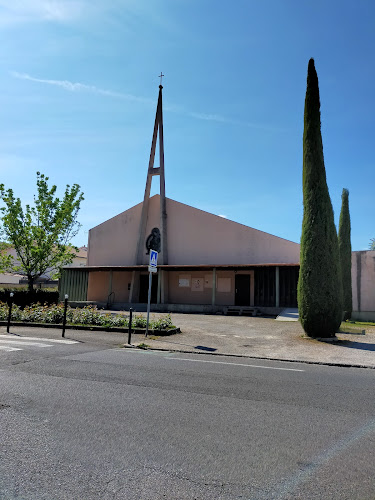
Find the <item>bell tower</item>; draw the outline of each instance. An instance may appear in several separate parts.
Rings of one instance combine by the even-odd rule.
[[[146,253],[146,228],[148,215],[150,194],[152,179],[155,176],[159,176],[160,180],[160,239],[161,237],[160,253],[158,257],[158,264],[168,264],[167,231],[167,214],[166,209],[165,186],[164,155],[163,130],[162,92],[163,87],[161,84],[163,75],[161,72],[160,79],[159,92],[155,120],[151,149],[146,182],[145,190],[140,223],[136,255],[136,264],[140,265],[144,263],[144,256]],[[159,139],[159,167],[154,167],[156,147],[158,137]]]

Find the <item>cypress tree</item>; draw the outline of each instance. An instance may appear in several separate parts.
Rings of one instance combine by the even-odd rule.
[[[344,188],[342,194],[342,205],[340,214],[338,235],[340,259],[341,270],[342,290],[343,305],[344,315],[344,319],[350,319],[352,311],[352,290],[351,269],[352,265],[351,260],[352,255],[351,244],[351,229],[349,207],[349,191]]]
[[[303,220],[300,253],[300,271],[298,285],[298,302],[300,321],[307,335],[314,337],[334,337],[340,325],[342,317],[341,283],[338,238],[334,221],[334,216],[326,179],[321,132],[319,86],[313,58],[309,60],[308,68],[304,115],[303,152]]]

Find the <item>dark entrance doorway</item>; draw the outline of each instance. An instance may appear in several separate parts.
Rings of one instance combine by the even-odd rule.
[[[140,278],[140,285],[139,302],[142,303],[147,303],[148,301],[148,291],[149,279],[149,275],[142,275],[141,273]],[[157,302],[158,277],[159,276],[155,273],[152,278],[151,297],[151,303],[156,304]]]
[[[250,275],[246,275],[236,274],[235,277],[235,306],[250,306]]]

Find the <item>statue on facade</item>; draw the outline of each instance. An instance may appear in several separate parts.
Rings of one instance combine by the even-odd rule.
[[[160,253],[161,249],[161,241],[160,230],[157,228],[153,228],[150,235],[147,237],[146,242],[146,248],[147,250],[146,255],[149,255],[150,251],[150,250],[154,250]]]

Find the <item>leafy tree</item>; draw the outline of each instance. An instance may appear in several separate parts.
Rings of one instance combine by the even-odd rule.
[[[340,325],[342,316],[342,300],[338,241],[333,211],[326,180],[321,132],[319,86],[313,58],[308,63],[307,86],[305,101],[303,144],[303,205],[304,209],[300,253],[300,271],[298,285],[298,304],[301,323],[308,336],[315,337],[333,337]]]
[[[340,257],[341,273],[342,287],[343,309],[345,313],[344,319],[350,319],[352,311],[352,287],[351,270],[352,264],[351,257],[352,259],[351,238],[351,228],[349,208],[349,192],[347,189],[343,189],[342,196],[342,204],[339,223],[339,229],[338,236]]]
[[[5,190],[4,185],[0,184],[0,198],[5,205],[1,209],[0,220],[1,224],[0,228],[2,239],[11,245],[16,251],[17,259],[5,262],[5,267],[12,271],[21,271],[28,277],[28,291],[32,294],[34,281],[48,270],[52,269],[58,272],[62,266],[71,263],[75,255],[73,249],[78,252],[78,249],[70,245],[70,241],[78,232],[80,225],[77,221],[77,217],[83,197],[79,185],[67,185],[62,199],[55,197],[56,189],[55,184],[49,189],[48,182],[49,178],[37,172],[37,194],[34,198],[33,206],[28,205],[23,209],[19,198],[15,197],[12,189]]]
[[[372,238],[369,245],[369,249],[371,250],[375,250],[375,238]]]
[[[2,272],[6,271],[10,269],[12,265],[12,259],[11,255],[9,255],[7,251],[12,247],[12,245],[8,243],[0,241],[0,272]]]

